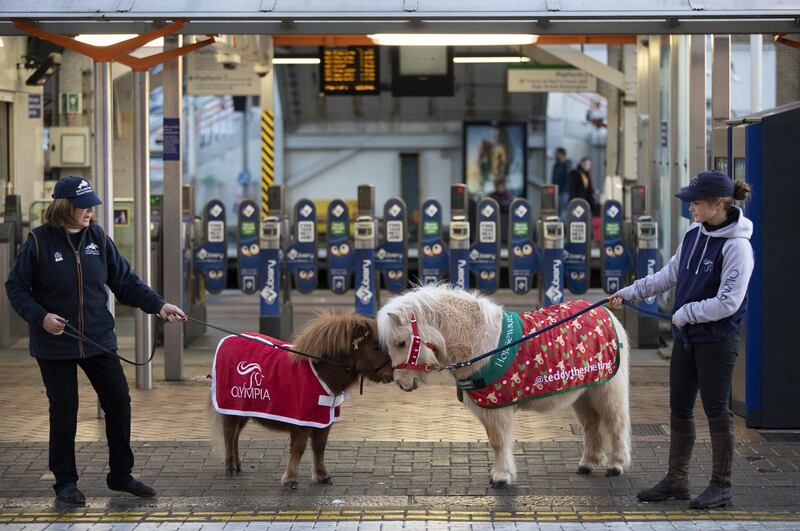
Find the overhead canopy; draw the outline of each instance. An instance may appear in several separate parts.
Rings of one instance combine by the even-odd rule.
[[[44,29],[60,33],[140,33],[153,27],[155,20],[181,18],[188,20],[182,33],[191,34],[221,33],[228,34],[349,34],[419,32],[434,33],[484,33],[589,34],[742,33],[796,33],[800,31],[800,0],[660,0],[649,2],[636,0],[269,0],[0,0],[0,34],[9,35],[19,34],[10,21],[13,17],[39,21]]]

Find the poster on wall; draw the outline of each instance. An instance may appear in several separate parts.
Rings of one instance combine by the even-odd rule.
[[[492,196],[502,207],[514,198],[526,196],[525,190],[527,163],[526,156],[527,130],[525,122],[465,122],[463,130],[464,180],[471,195]]]

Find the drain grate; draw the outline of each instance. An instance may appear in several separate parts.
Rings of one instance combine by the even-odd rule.
[[[644,437],[651,436],[666,436],[668,435],[662,424],[632,424],[631,427],[632,436],[640,436]],[[572,424],[571,427],[574,435],[582,435],[582,428],[578,425]]]
[[[782,443],[800,443],[800,432],[781,432],[763,431],[759,431],[759,433],[767,442]]]

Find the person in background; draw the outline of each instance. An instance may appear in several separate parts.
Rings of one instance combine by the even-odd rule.
[[[551,183],[557,185],[559,190],[559,211],[562,215],[566,210],[569,199],[569,174],[572,168],[572,161],[566,158],[567,153],[564,147],[558,147],[555,151],[555,162],[553,165]]]
[[[642,501],[658,501],[690,498],[688,471],[696,435],[694,407],[699,390],[710,430],[712,451],[711,476],[709,484],[702,494],[688,503],[691,509],[705,509],[723,506],[732,502],[732,466],[734,450],[733,416],[729,405],[734,367],[739,350],[739,335],[747,308],[747,289],[754,265],[753,250],[750,241],[754,225],[733,202],[747,199],[751,188],[743,181],[733,181],[726,175],[717,171],[700,172],[676,197],[691,203],[690,209],[695,223],[691,225],[676,253],[662,270],[639,280],[610,296],[612,305],[619,306],[623,300],[636,302],[675,289],[675,301],[672,321],[675,337],[670,364],[670,398],[671,428],[667,475],[653,487],[640,491],[637,496]]]
[[[109,450],[109,470],[106,480],[109,488],[142,497],[154,497],[155,491],[131,475],[135,459],[130,446],[131,414],[129,387],[119,359],[115,354],[117,349],[114,318],[107,308],[107,285],[119,301],[172,322],[185,319],[185,313],[175,305],[167,303],[133,273],[127,260],[120,254],[113,241],[93,219],[94,208],[101,203],[86,179],[71,176],[60,179],[54,188],[53,201],[46,210],[46,223],[32,230],[16,259],[5,285],[8,298],[16,312],[29,323],[29,351],[38,363],[49,402],[49,467],[55,477],[54,489],[58,503],[75,506],[85,505],[85,498],[77,486],[78,475],[75,456],[75,438],[77,429],[78,393],[77,366],[84,371],[96,392],[105,415],[105,427]]]
[[[579,198],[585,199],[589,203],[593,217],[599,215],[599,207],[596,200],[591,175],[591,159],[587,157],[583,157],[576,168],[569,173],[569,195],[568,200]]]

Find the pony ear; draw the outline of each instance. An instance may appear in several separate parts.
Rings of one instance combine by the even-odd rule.
[[[391,321],[393,326],[401,326],[404,324],[405,320],[404,316],[400,312],[391,311],[387,312],[389,317]]]

